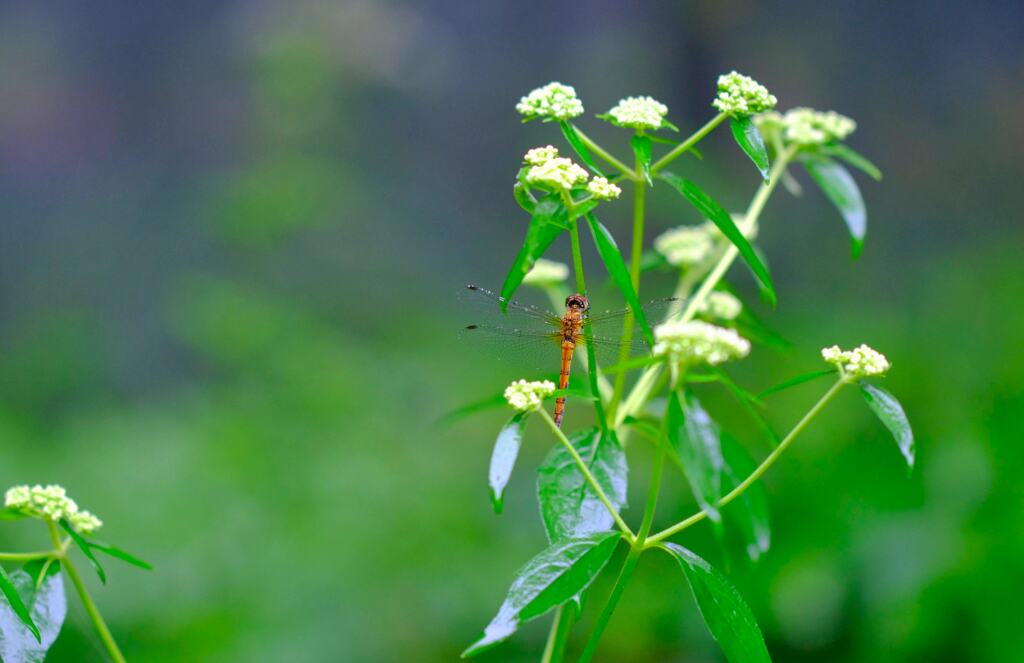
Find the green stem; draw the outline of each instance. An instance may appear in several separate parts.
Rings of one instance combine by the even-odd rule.
[[[558,440],[567,450],[597,496],[608,510],[612,517],[631,545],[633,544],[636,538],[632,531],[622,518],[582,458],[562,431],[555,423],[546,410],[541,409],[537,412],[546,422]]]
[[[637,181],[637,175],[627,166],[591,139],[577,127],[573,125],[577,135],[590,151],[596,154],[618,170],[629,180]]]
[[[47,550],[49,551],[44,551],[20,553],[0,553],[0,560],[5,561],[29,561],[54,556],[54,550]]]
[[[568,609],[569,603],[557,607],[542,659],[542,663],[559,663],[563,660],[569,632],[572,626],[573,618],[572,612]]]
[[[61,561],[63,567],[75,588],[87,612],[111,659],[116,663],[127,663],[98,609],[88,592],[78,572],[68,556],[64,554]],[[47,520],[47,524],[49,528],[51,538],[57,551],[62,551],[62,546],[55,522]]]
[[[643,178],[642,165],[637,157],[635,165],[635,173],[637,177],[634,182],[633,225],[630,270],[630,276],[634,291],[639,295],[640,272],[643,243],[645,212],[646,183]],[[633,314],[627,314],[624,321],[621,345],[618,361],[622,363],[629,358],[631,350],[631,342],[634,329],[634,318]],[[613,393],[609,408],[614,417],[625,388],[626,372],[621,372],[616,377],[613,384]]]
[[[584,320],[584,335],[587,340],[586,346],[587,366],[588,379],[594,403],[595,412],[602,434],[608,431],[607,417],[602,400],[598,378],[596,358],[592,340],[592,328],[589,320]],[[584,272],[578,226],[578,222],[573,222],[570,234],[574,269],[577,291],[586,297],[587,289]]]
[[[683,142],[675,147],[652,165],[650,171],[653,175],[673,160],[691,148],[729,116],[727,114],[721,113],[717,115]]]
[[[643,548],[632,546],[624,562],[618,577],[606,603],[598,619],[582,654],[578,663],[588,663],[596,651],[601,637],[609,622],[642,553]]]
[[[717,503],[717,507],[723,507],[741,495],[769,469],[796,438],[844,385],[848,383],[846,379],[840,379],[831,387],[794,427],[780,443],[750,475]],[[706,518],[708,514],[704,511],[699,511],[691,516],[656,534],[646,538],[645,547],[650,547]]]

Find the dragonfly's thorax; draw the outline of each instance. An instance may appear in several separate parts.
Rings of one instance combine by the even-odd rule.
[[[562,319],[562,336],[564,341],[576,343],[581,333],[583,324],[583,313],[580,309],[574,308],[568,308]]]

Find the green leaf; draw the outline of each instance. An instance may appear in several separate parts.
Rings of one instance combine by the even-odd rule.
[[[735,499],[724,512],[728,521],[735,523],[746,541],[746,552],[751,560],[756,561],[769,549],[771,540],[767,495],[762,482],[755,482]],[[756,468],[756,464],[744,447],[729,434],[723,432],[720,437],[722,451],[724,462],[724,481],[730,491],[740,485]]]
[[[809,382],[824,376],[837,373],[837,369],[829,368],[810,372],[797,376],[765,390],[759,393],[757,397],[762,398],[768,395],[780,392],[795,386]]]
[[[496,408],[506,406],[507,402],[502,392],[493,395],[458,407],[446,413],[437,420],[435,425],[440,426],[449,425],[478,412]]]
[[[865,157],[846,145],[841,143],[837,143],[830,145],[822,146],[818,151],[819,153],[839,158],[863,172],[877,181],[880,181],[883,177],[880,169]]]
[[[481,638],[463,652],[463,658],[475,655],[510,637],[521,625],[572,599],[588,587],[609,560],[621,535],[616,531],[595,532],[587,536],[567,539],[554,543],[527,563],[518,573],[496,615],[485,629]]]
[[[651,174],[650,176],[652,145],[651,140],[648,136],[642,135],[634,135],[631,140],[631,145],[634,153],[648,184],[652,185]]]
[[[523,210],[532,215],[535,210],[537,202],[530,191],[528,187],[521,182],[517,182],[514,186],[513,191],[514,198]]]
[[[630,274],[619,250],[611,234],[596,218],[593,214],[588,214],[586,218],[599,254],[612,280],[624,297],[641,329],[645,340],[652,347],[654,343],[652,333],[648,325],[642,306],[632,283]]]
[[[566,538],[577,537],[613,528],[614,520],[589,484],[568,452],[562,445],[557,445],[549,452],[538,470],[537,486],[538,500],[548,539],[553,542]],[[595,427],[575,433],[568,439],[583,459],[615,508],[620,510],[625,506],[627,497],[628,467],[625,454],[614,433],[601,434]]]
[[[913,433],[906,414],[898,400],[889,392],[879,387],[866,383],[860,383],[861,390],[869,406],[891,433],[907,463],[909,469],[913,468],[915,457],[915,443]]]
[[[569,121],[559,121],[559,125],[566,140],[580,158],[588,167],[592,172],[599,176],[604,176],[604,173],[599,169],[591,155],[589,150],[577,133],[574,126]]]
[[[72,540],[85,556],[93,567],[102,583],[106,584],[106,575],[102,566],[93,554],[88,543],[70,524],[66,519],[61,519],[59,523]]]
[[[866,232],[867,215],[864,202],[857,184],[846,168],[834,160],[826,157],[807,155],[801,159],[809,174],[841,214],[851,235],[851,256],[856,259],[861,253]]]
[[[20,520],[29,516],[19,510],[9,508],[5,508],[0,510],[0,521],[11,521]]]
[[[721,522],[718,504],[722,496],[722,476],[724,465],[717,426],[692,393],[686,393],[681,403],[678,391],[673,390],[669,395],[668,414],[668,438],[671,446],[682,462],[685,474],[698,503],[712,521]]]
[[[10,577],[0,565],[0,590],[7,599],[7,604],[0,603],[0,630],[7,636],[10,624],[9,613],[12,612],[20,624],[27,628],[38,643],[42,643],[42,637],[39,629],[34,621],[29,608],[27,608],[13,582],[17,577],[19,572],[15,571]],[[2,660],[9,660],[5,655]],[[24,577],[28,578],[27,572]],[[8,638],[4,637],[5,643]]]
[[[769,180],[769,159],[767,150],[763,140],[756,126],[749,116],[732,117],[731,128],[735,141],[751,160],[760,172],[765,183]]]
[[[152,570],[153,566],[137,557],[123,550],[112,545],[94,540],[89,540],[88,544],[91,549],[98,550],[108,555],[130,564],[146,570]]]
[[[734,245],[765,289],[771,305],[775,305],[777,298],[768,270],[749,242],[723,207],[688,179],[663,171],[659,176],[674,187],[706,218],[712,221]]]
[[[500,431],[495,443],[491,459],[489,471],[489,482],[493,506],[496,513],[501,513],[503,506],[504,490],[509,480],[521,446],[528,412],[523,411],[513,415]]]
[[[712,635],[718,642],[729,663],[770,663],[771,659],[766,647],[763,636],[750,609],[737,590],[725,577],[692,551],[672,543],[660,546],[675,558],[684,572],[704,621]]]
[[[55,562],[48,567],[45,577],[35,578],[32,574],[42,572],[42,565],[31,570],[21,569],[11,572],[10,579],[27,608],[33,623],[38,627],[38,631],[28,628],[7,602],[0,601],[0,659],[8,663],[42,663],[48,650],[58,637],[67,613],[67,604],[62,577],[58,572],[60,564]]]
[[[560,234],[567,229],[566,211],[557,194],[549,194],[540,200],[537,204],[530,222],[524,242],[502,286],[501,295],[504,299],[501,306],[503,312],[507,311],[507,302],[513,295],[525,276]]]

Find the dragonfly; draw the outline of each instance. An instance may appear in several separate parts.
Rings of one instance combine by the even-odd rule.
[[[553,366],[556,348],[560,349],[560,365],[558,389],[563,391],[556,399],[553,420],[559,427],[564,417],[566,405],[564,391],[568,384],[572,360],[576,349],[589,343],[598,358],[615,361],[624,347],[632,354],[651,351],[644,340],[635,338],[625,345],[620,337],[625,317],[632,314],[631,308],[593,313],[588,298],[579,292],[566,296],[564,313],[559,315],[547,310],[505,298],[491,291],[475,285],[467,285],[467,299],[475,304],[487,317],[487,321],[469,325],[464,328],[464,336],[473,343],[494,345],[499,358],[515,355],[525,356],[544,365]],[[649,323],[664,312],[679,305],[681,300],[677,298],[651,300],[642,307]],[[584,333],[587,322],[592,330],[589,337]],[[500,313],[503,306],[507,308],[507,314]]]

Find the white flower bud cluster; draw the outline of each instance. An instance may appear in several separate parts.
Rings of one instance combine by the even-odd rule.
[[[559,157],[557,149],[548,146],[543,148],[535,148],[527,152],[523,160],[531,166],[525,176],[526,181],[530,184],[555,191],[569,192],[575,187],[586,183],[589,177],[588,172],[569,158]],[[546,156],[546,160],[540,160]]]
[[[703,321],[692,321],[684,322],[670,321],[656,327],[654,331],[655,340],[654,355],[667,357],[674,363],[688,364],[701,363],[716,365],[732,359],[745,357],[750,351],[750,342],[731,329],[723,328]]]
[[[819,145],[835,141],[842,141],[856,129],[856,122],[850,118],[833,111],[819,111],[808,108],[794,108],[783,114],[771,112],[760,115],[755,118],[755,123],[760,131],[767,136],[780,133],[785,142],[806,146]]]
[[[749,77],[734,71],[719,77],[717,97],[711,104],[721,112],[731,115],[752,115],[773,109],[777,103],[777,98],[768,91],[766,87]]]
[[[5,494],[5,507],[18,511],[28,516],[54,521],[65,519],[78,531],[88,535],[102,527],[102,521],[88,511],[80,510],[75,502],[67,496],[64,488],[58,485],[36,486],[20,485],[8,489]]]
[[[610,200],[618,198],[621,193],[621,188],[610,182],[606,178],[599,176],[594,176],[587,185],[588,192],[595,198],[601,200]]]
[[[523,280],[523,283],[529,285],[544,286],[565,281],[569,275],[569,267],[562,263],[541,258],[537,260],[533,267],[526,275]]]
[[[550,397],[555,391],[555,384],[549,380],[539,381],[529,381],[521,379],[510,384],[504,391],[504,397],[512,408],[519,411],[535,411],[540,408],[544,399]]]
[[[559,153],[557,148],[551,145],[543,146],[530,149],[524,156],[524,162],[529,165],[534,166],[541,165],[557,157]]]
[[[865,344],[863,344],[853,350],[843,351],[836,345],[822,349],[821,354],[825,361],[836,366],[844,377],[855,379],[865,377],[883,375],[891,367],[885,356]]]
[[[668,112],[668,106],[648,96],[622,98],[607,114],[612,122],[618,126],[639,129],[645,129],[654,130],[662,127],[664,119]]]
[[[679,267],[687,267],[699,264],[710,256],[714,248],[715,243],[721,235],[717,227],[709,221],[697,226],[680,226],[664,232],[654,240],[654,246],[657,251],[662,254],[671,265]]]
[[[742,304],[738,298],[728,292],[722,291],[713,291],[708,295],[700,309],[700,314],[707,317],[722,320],[733,320],[738,317],[742,310]]]
[[[516,106],[516,110],[527,119],[539,118],[545,120],[567,120],[583,114],[584,108],[573,87],[556,82],[552,82],[544,86],[533,90],[526,96],[522,97]]]

